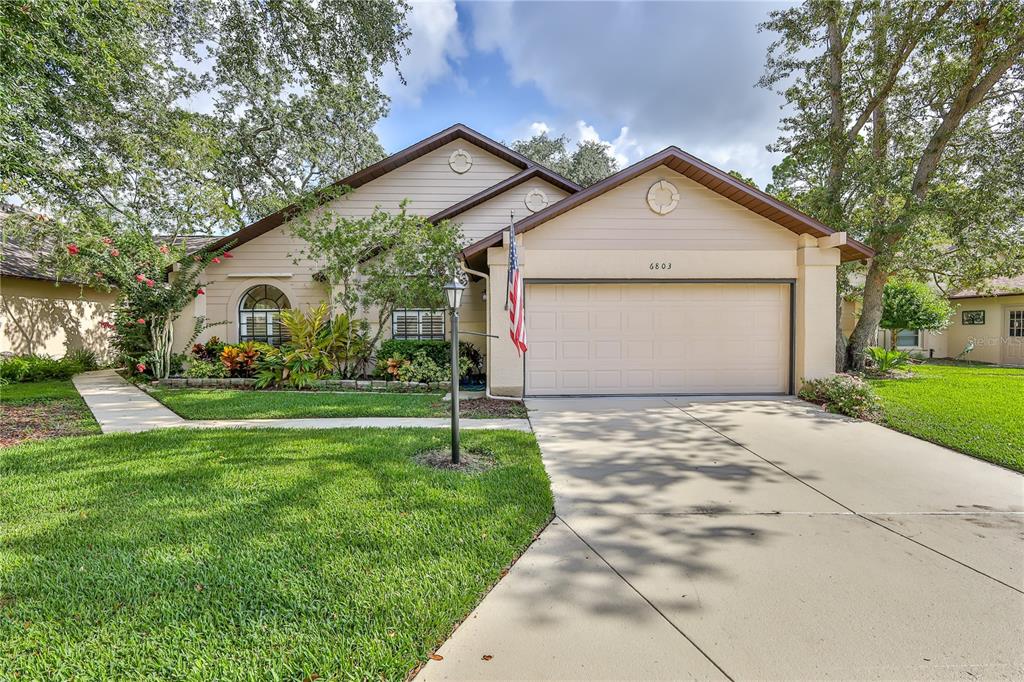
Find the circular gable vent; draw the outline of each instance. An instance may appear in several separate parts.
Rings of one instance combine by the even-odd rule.
[[[660,215],[664,215],[669,213],[677,207],[679,200],[679,193],[675,186],[664,180],[660,180],[652,185],[647,194],[647,201],[648,205],[652,211]]]
[[[473,164],[473,159],[469,152],[464,149],[457,149],[449,156],[449,165],[452,170],[459,174],[463,174],[469,171]]]
[[[524,202],[526,206],[531,213],[539,211],[545,208],[549,205],[549,199],[544,191],[538,188],[534,188],[529,191],[524,198]]]

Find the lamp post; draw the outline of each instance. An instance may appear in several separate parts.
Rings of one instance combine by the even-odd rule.
[[[459,409],[459,382],[460,378],[459,359],[458,323],[459,319],[459,311],[465,287],[453,276],[452,280],[444,286],[444,289],[451,315],[451,436],[452,464],[460,464]]]

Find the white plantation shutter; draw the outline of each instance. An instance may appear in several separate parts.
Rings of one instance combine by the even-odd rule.
[[[425,340],[436,339],[443,340],[445,336],[445,314],[443,310],[416,309],[401,309],[394,312],[392,318],[392,337],[396,339],[408,339]]]

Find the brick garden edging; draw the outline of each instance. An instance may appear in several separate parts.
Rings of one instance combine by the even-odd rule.
[[[315,381],[309,389],[298,389],[288,386],[276,386],[272,389],[255,389],[256,380],[252,378],[180,378],[159,379],[158,386],[169,388],[215,388],[245,390],[318,390],[322,391],[343,390],[414,392],[440,391],[446,389],[448,383],[426,383],[376,380],[354,380],[332,379]]]

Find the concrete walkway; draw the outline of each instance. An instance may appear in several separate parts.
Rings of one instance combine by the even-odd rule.
[[[103,433],[130,432],[141,432],[159,428],[189,427],[194,428],[277,428],[312,429],[365,427],[390,428],[397,427],[450,428],[450,418],[318,418],[227,420],[186,420],[176,414],[154,398],[125,380],[113,370],[101,370],[75,375],[73,382],[99,424]],[[527,419],[461,419],[461,429],[513,430],[530,431],[531,427]]]
[[[1024,476],[878,426],[831,415],[796,400],[637,399],[531,400],[528,407],[554,489],[558,516],[502,580],[419,673],[418,680],[633,679],[1024,679]]]

